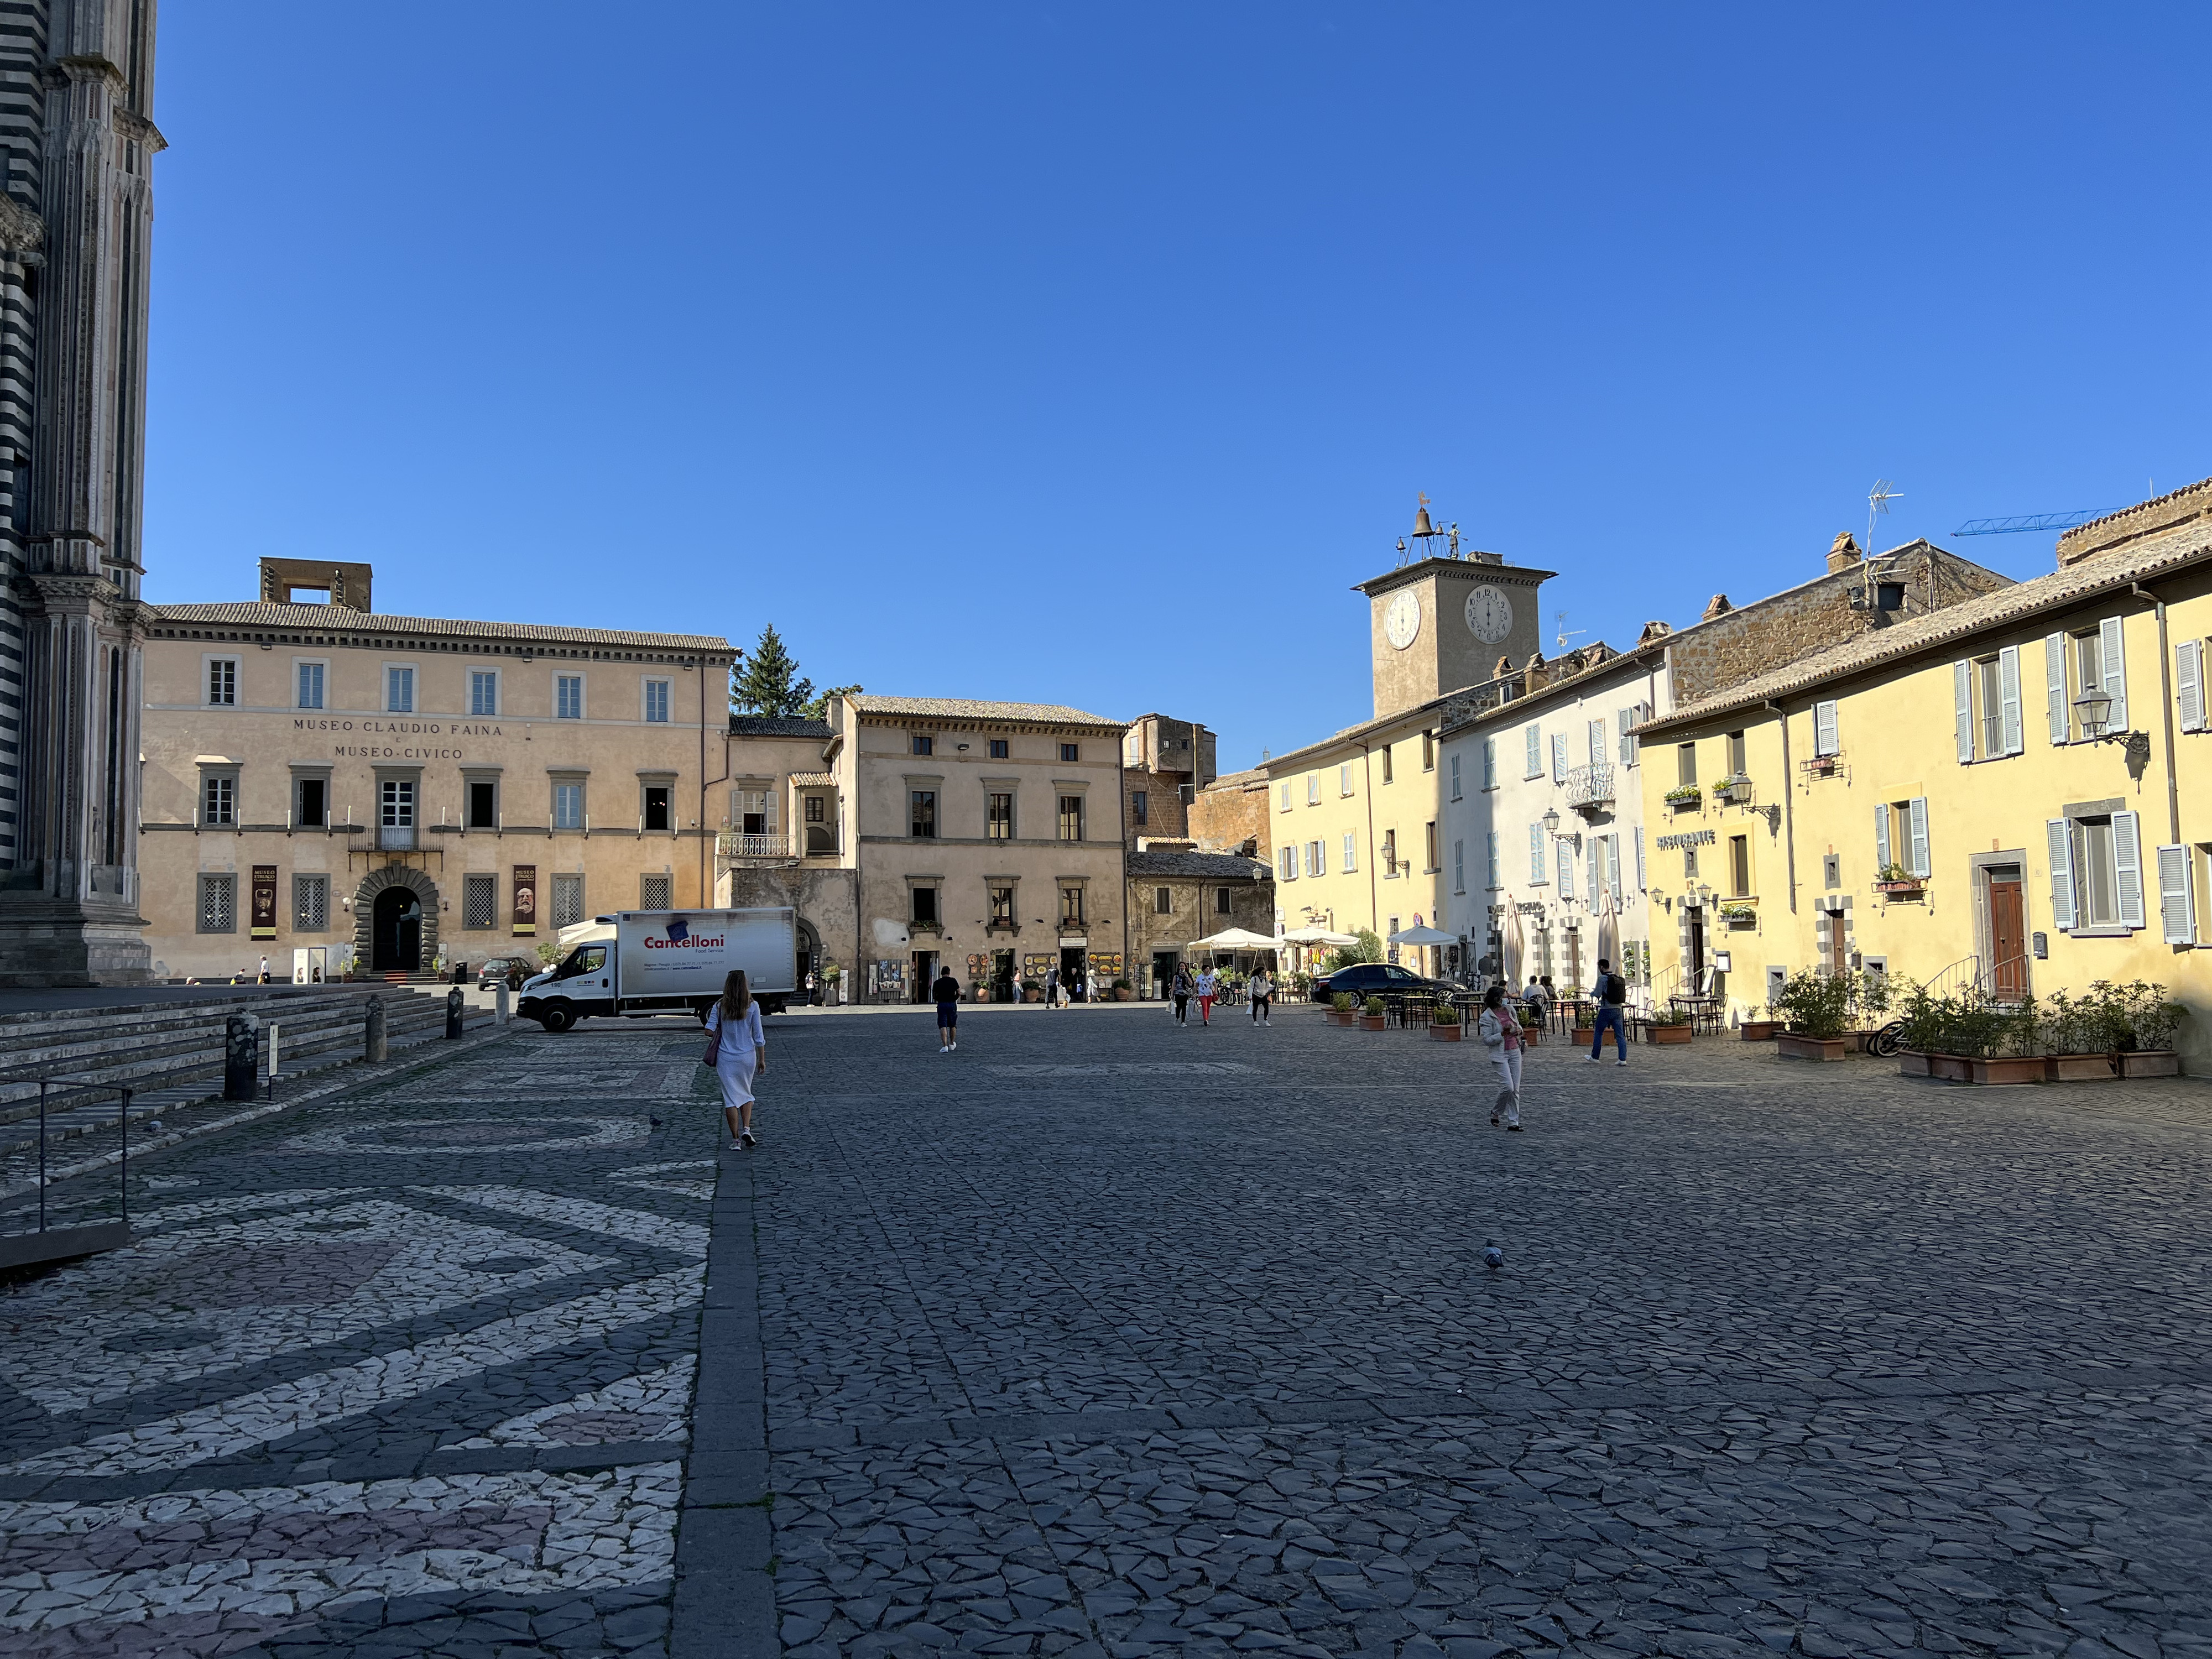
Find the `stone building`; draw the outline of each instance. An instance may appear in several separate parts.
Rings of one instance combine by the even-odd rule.
[[[1127,855],[1127,912],[1130,919],[1130,983],[1139,997],[1152,1000],[1166,995],[1178,961],[1191,941],[1235,927],[1265,935],[1276,934],[1273,883],[1267,863],[1239,855],[1149,847]]]
[[[1124,820],[1132,848],[1148,838],[1187,839],[1190,806],[1195,796],[1214,781],[1216,735],[1200,724],[1148,713],[1133,720],[1123,740]]]
[[[369,568],[264,561],[261,601],[146,608],[143,814],[137,844],[156,970],[172,976],[227,975],[267,957],[277,975],[426,970],[434,962],[532,953],[562,927],[614,909],[702,906],[711,902],[720,800],[710,798],[704,762],[720,763],[732,646],[720,637],[387,616],[369,611]],[[290,603],[311,581],[327,603]]]
[[[716,903],[724,907],[790,906],[796,911],[799,947],[798,982],[804,986],[808,973],[851,972],[857,965],[859,870],[849,859],[842,791],[829,756],[834,732],[826,719],[732,715],[729,720],[726,765],[711,790],[721,794],[722,806],[716,841]]]
[[[1188,836],[1199,851],[1235,852],[1272,864],[1271,817],[1267,810],[1268,781],[1265,769],[1255,769],[1221,776],[1199,792],[1188,813]]]
[[[137,983],[149,975],[136,855],[144,614],[140,605],[142,490],[153,157],[166,143],[152,120],[155,0],[25,0],[0,15],[0,985]]]
[[[1039,981],[1049,968],[1081,978],[1095,968],[1103,983],[1123,975],[1129,948],[1124,883],[1123,723],[1058,705],[854,695],[830,700],[824,754],[836,809],[841,863],[858,870],[857,927],[849,946],[858,998],[878,1003],[924,1000],[939,963],[949,963],[965,987],[1010,996],[1018,981]],[[823,946],[835,957],[847,945],[824,938]]]

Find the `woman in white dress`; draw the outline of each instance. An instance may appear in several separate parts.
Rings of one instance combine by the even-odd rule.
[[[722,996],[708,1012],[705,1028],[711,1034],[719,1034],[715,1068],[721,1089],[726,1121],[732,1137],[731,1150],[755,1146],[757,1139],[752,1127],[755,1078],[766,1073],[764,1039],[759,1007],[751,997],[745,972],[733,969],[727,975]]]

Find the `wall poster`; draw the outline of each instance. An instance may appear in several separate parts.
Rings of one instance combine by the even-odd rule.
[[[535,866],[516,865],[513,871],[513,933],[516,935],[534,935],[536,929],[537,873]]]
[[[257,865],[252,867],[251,897],[251,937],[257,939],[269,939],[276,937],[277,866]]]

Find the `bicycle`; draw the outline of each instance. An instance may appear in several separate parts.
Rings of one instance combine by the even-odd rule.
[[[1868,1038],[1867,1049],[1870,1054],[1880,1057],[1895,1057],[1900,1051],[1905,1023],[1900,1018],[1891,1022],[1873,1032]]]

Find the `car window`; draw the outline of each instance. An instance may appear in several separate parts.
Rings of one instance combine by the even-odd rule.
[[[1384,977],[1393,982],[1414,981],[1418,976],[1401,967],[1387,964],[1381,969]]]

